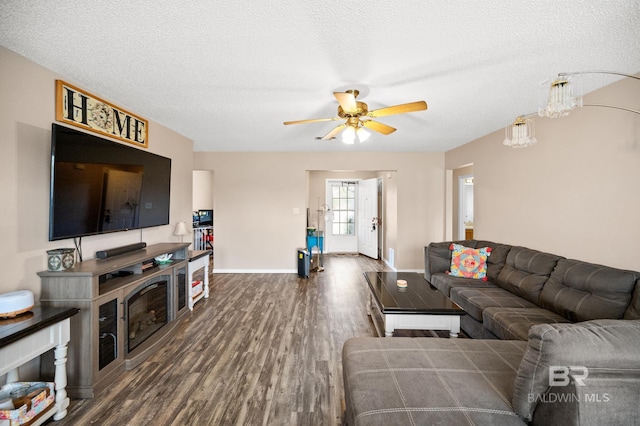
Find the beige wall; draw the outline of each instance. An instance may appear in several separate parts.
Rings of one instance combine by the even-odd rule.
[[[307,170],[395,170],[397,194],[397,247],[395,251],[396,268],[400,270],[423,270],[423,248],[426,242],[443,239],[444,207],[444,184],[443,153],[314,153],[211,153],[199,152],[194,154],[196,169],[214,170],[214,186],[215,234],[215,271],[294,271],[296,266],[296,248],[305,246],[305,234],[307,201],[314,207],[318,200],[307,200],[307,191],[310,187],[307,178]],[[301,209],[299,214],[293,214],[295,208]]]
[[[606,108],[584,107],[567,117],[558,119],[536,118],[537,145],[523,149],[511,149],[503,146],[504,132],[500,130],[459,148],[446,153],[446,168],[450,170],[472,163],[475,180],[474,205],[474,229],[477,238],[520,245],[586,261],[624,268],[640,270],[640,259],[634,246],[640,239],[640,115]],[[627,78],[585,97],[585,103],[600,103],[617,105],[640,109],[640,81]]]
[[[193,211],[198,210],[213,209],[213,172],[209,170],[193,170],[192,207]]]
[[[0,46],[0,141],[2,148],[1,188],[0,233],[2,240],[0,255],[5,265],[0,283],[0,293],[25,289],[33,291],[38,300],[40,292],[40,282],[36,272],[46,269],[46,250],[62,247],[73,247],[73,240],[48,242],[49,189],[51,124],[55,121],[55,79],[63,79],[126,109],[117,99],[109,99],[92,88],[58,75]],[[191,222],[191,193],[193,162],[191,140],[153,122],[149,123],[149,151],[172,159],[170,225],[135,231],[121,232],[100,236],[85,237],[81,240],[85,259],[95,257],[95,251],[143,241],[150,243],[165,241],[179,241],[179,237],[172,236],[174,224],[179,221]]]
[[[446,172],[472,163],[475,180],[475,237],[531,247],[574,258],[638,270],[640,266],[633,246],[640,238],[638,222],[640,170],[640,115],[602,108],[585,108],[564,119],[537,119],[537,146],[516,151],[502,146],[502,130],[446,153],[192,153],[192,141],[152,121],[149,127],[150,151],[172,158],[171,225],[147,229],[83,238],[84,258],[94,257],[95,251],[137,242],[180,241],[172,232],[176,221],[191,221],[193,169],[213,171],[214,208],[216,212],[215,270],[220,271],[295,271],[295,249],[304,245],[305,211],[312,200],[308,200],[309,184],[306,173],[310,170],[393,170],[392,182],[386,181],[387,207],[397,211],[397,235],[386,235],[385,257],[388,247],[395,247],[395,265],[398,270],[422,270],[424,244],[444,239],[445,231],[445,180]],[[25,288],[39,295],[40,285],[36,272],[46,269],[46,250],[74,245],[71,241],[48,242],[48,206],[50,130],[54,117],[54,82],[57,77],[82,86],[0,47],[0,131],[3,154],[0,233],[3,238],[0,253],[6,266],[0,285],[0,293]],[[640,109],[640,83],[628,78],[588,96],[586,102],[615,104]],[[89,87],[83,87],[90,92],[109,98]]]

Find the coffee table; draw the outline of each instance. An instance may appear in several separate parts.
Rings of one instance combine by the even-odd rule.
[[[371,316],[379,336],[384,332],[384,336],[388,337],[392,336],[395,329],[430,330],[448,330],[450,337],[457,337],[460,330],[460,317],[465,314],[463,309],[427,282],[421,274],[404,272],[365,272],[364,274],[370,290],[370,298],[367,305],[367,314]],[[397,280],[407,280],[407,288],[397,287]]]

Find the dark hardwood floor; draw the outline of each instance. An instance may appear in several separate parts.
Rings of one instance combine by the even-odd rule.
[[[133,370],[126,372],[91,400],[72,400],[66,418],[50,425],[335,425],[341,424],[344,395],[342,376],[341,352],[344,341],[353,336],[374,335],[375,331],[366,311],[368,292],[362,272],[369,270],[389,270],[384,263],[356,255],[325,256],[325,271],[312,273],[309,279],[300,278],[295,274],[213,274],[210,279],[211,297],[196,304],[193,313],[186,315],[171,343]]]

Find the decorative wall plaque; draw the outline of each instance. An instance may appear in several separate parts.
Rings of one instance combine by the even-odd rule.
[[[87,92],[61,80],[56,80],[56,120],[61,122],[66,123],[97,133],[118,139],[144,148],[148,148],[148,121]]]

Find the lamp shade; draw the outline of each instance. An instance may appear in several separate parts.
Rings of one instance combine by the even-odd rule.
[[[174,231],[174,235],[180,236],[185,235],[186,235],[189,233],[186,227],[186,223],[184,222],[178,222],[175,227]]]
[[[342,142],[346,144],[354,144],[355,140],[356,134],[355,128],[352,126],[347,126],[347,128],[343,131],[342,136]]]
[[[361,143],[366,141],[369,138],[370,134],[367,130],[361,127],[359,127],[356,132],[356,134],[358,138]]]

